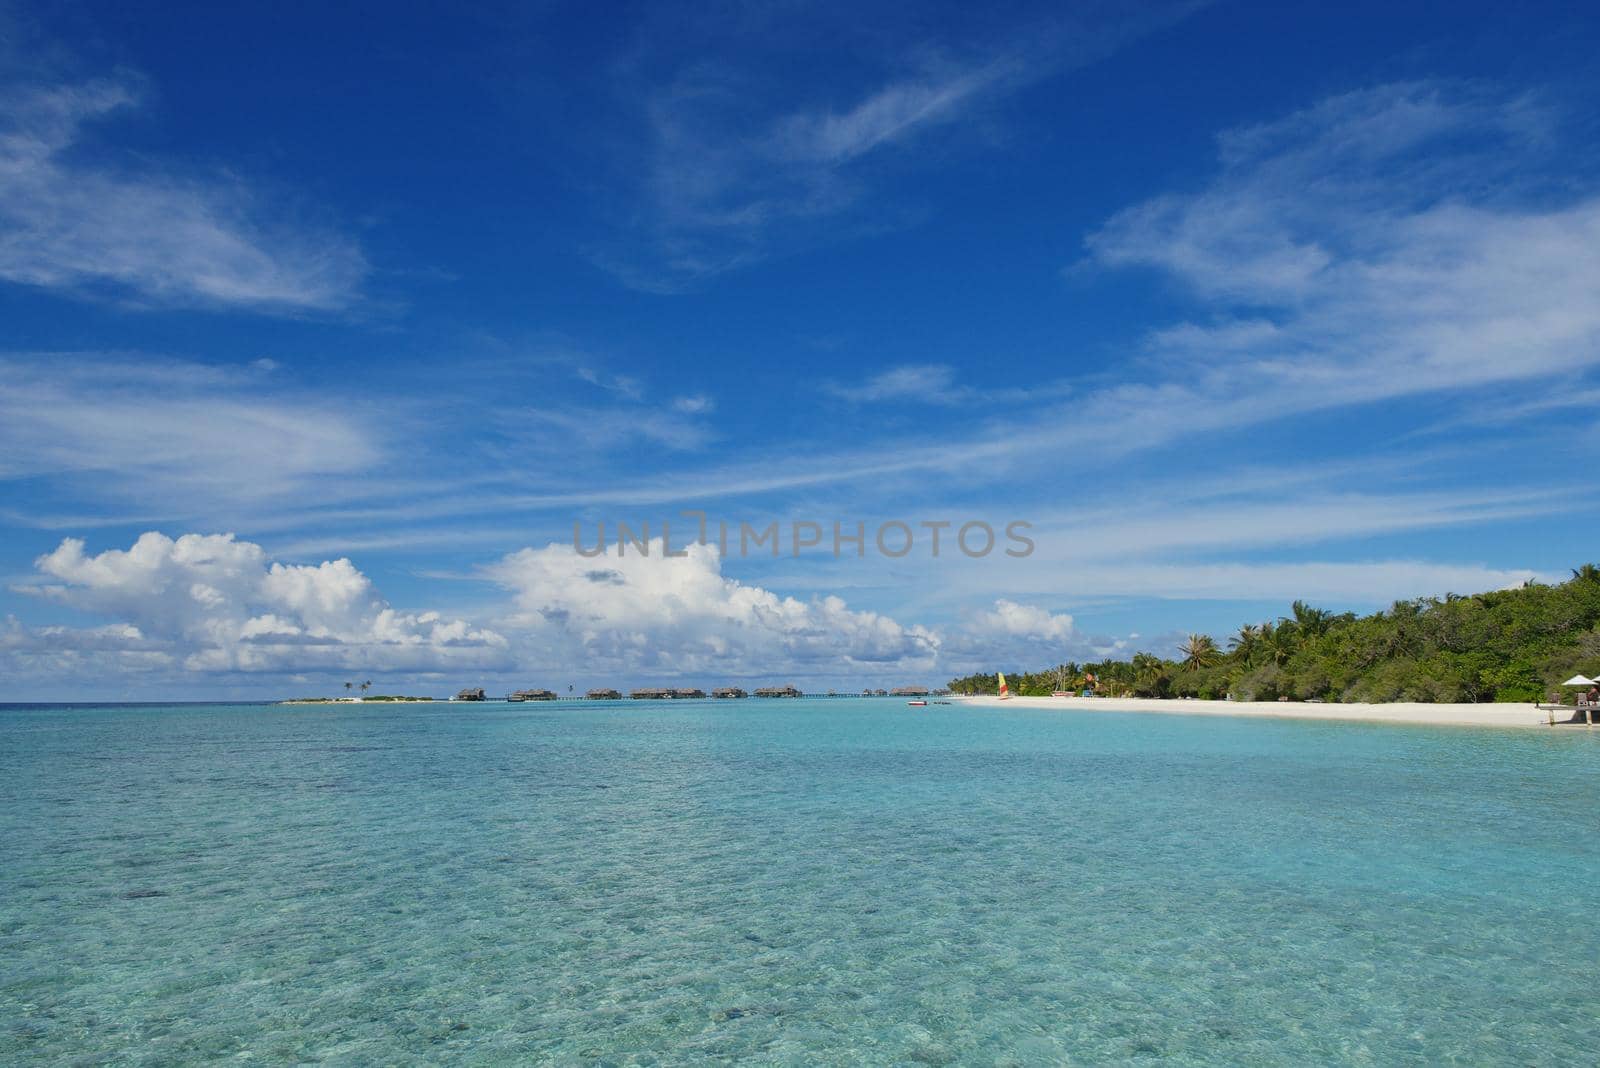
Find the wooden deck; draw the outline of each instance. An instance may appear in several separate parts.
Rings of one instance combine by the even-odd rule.
[[[1550,725],[1573,725],[1594,727],[1600,719],[1600,703],[1580,701],[1574,704],[1540,704],[1536,707],[1548,713]],[[1569,718],[1557,719],[1558,713],[1570,713]]]

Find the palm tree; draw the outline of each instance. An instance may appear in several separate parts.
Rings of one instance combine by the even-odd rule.
[[[344,682],[344,688],[346,689],[347,693],[351,691],[353,687],[353,683],[348,681]]]
[[[1165,671],[1165,663],[1153,654],[1142,652],[1134,655],[1130,663],[1134,675],[1133,684],[1134,691],[1144,691],[1152,695],[1159,695]]]
[[[1419,600],[1398,600],[1393,603],[1388,614],[1395,619],[1414,619],[1422,613],[1422,606]]]
[[[364,696],[370,689],[372,685],[372,680],[366,680],[359,686]]]
[[[1265,623],[1262,628],[1262,643],[1271,662],[1280,666],[1287,662],[1299,646],[1296,624],[1289,620],[1281,620],[1276,627]]]
[[[1201,634],[1190,634],[1185,642],[1177,648],[1183,657],[1183,666],[1188,670],[1193,671],[1214,666],[1219,658],[1219,651],[1215,642],[1210,636]]]
[[[1591,563],[1587,563],[1578,568],[1572,570],[1573,579],[1588,582],[1600,581],[1600,569]]]
[[[1229,641],[1229,647],[1234,656],[1244,664],[1248,664],[1252,661],[1259,650],[1262,628],[1245,623],[1240,629],[1237,635]]]
[[[1291,607],[1295,625],[1307,640],[1316,637],[1325,631],[1332,617],[1329,611],[1313,608],[1301,600],[1296,600]]]

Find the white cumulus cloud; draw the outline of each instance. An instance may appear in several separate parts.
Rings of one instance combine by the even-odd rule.
[[[508,662],[508,641],[497,632],[432,612],[411,613],[394,609],[348,559],[307,566],[269,561],[261,546],[226,535],[186,534],[175,539],[150,531],[128,548],[89,555],[82,540],[69,538],[35,562],[42,581],[21,590],[118,621],[108,629],[27,631],[12,627],[11,643],[19,649],[83,653],[108,648],[117,653],[152,653],[193,672],[260,672],[329,669],[426,672],[458,667],[497,667]]]
[[[837,676],[855,671],[932,670],[939,648],[939,636],[923,626],[906,626],[887,616],[851,608],[835,595],[802,601],[724,576],[714,547],[690,544],[682,557],[666,558],[658,538],[646,558],[632,551],[619,557],[614,542],[606,555],[586,559],[567,544],[524,549],[487,568],[484,574],[513,593],[517,612],[504,626],[524,633],[555,662],[597,669],[655,672],[665,676],[715,671],[731,677]]]
[[[1020,604],[1006,599],[998,599],[992,610],[978,614],[974,620],[974,629],[1006,636],[1054,641],[1069,641],[1076,635],[1072,615],[1054,614],[1040,607]]]

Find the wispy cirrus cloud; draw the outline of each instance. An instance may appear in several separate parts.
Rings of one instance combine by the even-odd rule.
[[[1479,563],[1449,563],[1413,558],[1383,558],[1349,561],[1312,558],[1289,562],[1223,561],[1154,564],[1142,561],[1075,575],[1064,584],[1060,596],[1075,599],[1092,597],[1147,598],[1229,601],[1265,601],[1286,607],[1293,599],[1306,599],[1325,604],[1383,607],[1398,599],[1481,592],[1514,587],[1532,580],[1545,581],[1562,577],[1528,569],[1495,567]]]
[[[596,248],[595,260],[631,287],[669,294],[705,278],[761,261],[786,242],[809,243],[818,237],[814,225],[850,213],[866,191],[850,165],[870,153],[908,142],[929,127],[957,121],[963,109],[998,84],[997,75],[963,71],[941,79],[934,77],[880,86],[840,114],[825,110],[730,118],[728,112],[750,110],[737,75],[695,67],[668,86],[653,91],[646,109],[651,151],[640,202],[645,205],[629,229],[646,236],[642,247],[630,240],[625,248]]]
[[[998,59],[981,67],[930,78],[887,84],[841,112],[798,113],[781,120],[772,136],[772,155],[796,161],[810,161],[831,165],[843,163],[943,122],[954,120],[973,99],[1023,70],[1019,61]]]
[[[559,453],[575,458],[580,454],[595,456],[642,444],[659,446],[676,451],[694,451],[711,441],[712,429],[701,417],[710,410],[703,406],[652,408],[642,405],[623,407],[567,407],[560,410],[538,407],[511,412],[507,418],[536,433],[521,442],[524,449]]]
[[[821,384],[822,393],[852,404],[871,404],[888,401],[903,401],[936,405],[957,405],[978,401],[995,403],[1008,402],[1041,404],[1075,392],[1073,384],[1065,381],[1049,381],[1009,387],[978,387],[959,381],[956,368],[947,364],[903,364],[873,374],[858,382],[827,381]]]
[[[1344,94],[1276,121],[1228,133],[1219,139],[1219,173],[1200,191],[1160,196],[1120,212],[1088,240],[1090,256],[1099,266],[1152,268],[1181,283],[1201,303],[1206,316],[1152,334],[1149,353],[1164,368],[1204,368],[1191,392],[1271,399],[1282,410],[1323,408],[1558,374],[1600,363],[1600,304],[1590,298],[1600,285],[1600,199],[1592,186],[1551,194],[1543,158],[1557,117],[1523,96],[1499,97],[1456,84],[1406,83]]]
[[[715,398],[703,393],[676,396],[672,401],[672,408],[677,412],[688,415],[708,414],[716,409]]]
[[[918,364],[899,366],[873,375],[861,382],[852,384],[835,382],[824,383],[824,391],[837,398],[855,403],[870,403],[891,400],[905,400],[939,403],[957,389],[954,367],[941,364]]]
[[[600,369],[589,364],[578,364],[573,373],[581,380],[614,395],[633,401],[642,400],[644,395],[643,383],[637,378]]]
[[[871,426],[830,448],[780,435],[725,456],[692,455],[711,439],[699,412],[629,400],[590,420],[584,403],[564,408],[565,423],[530,420],[527,439],[502,432],[497,472],[465,487],[451,468],[422,493],[405,486],[363,508],[330,494],[294,517],[261,519],[297,547],[444,545],[482,545],[482,516],[527,517],[528,526],[599,509],[688,506],[716,501],[748,511],[801,498],[851,518],[865,508],[957,506],[1007,478],[1054,487],[1116,470],[1117,495],[1099,502],[1089,522],[1061,516],[1055,530],[1076,552],[1031,560],[1032,579],[1065,590],[1086,589],[1082,575],[1119,576],[1133,585],[1137,567],[1178,568],[1182,561],[1238,567],[1228,556],[1244,547],[1315,557],[1306,547],[1420,531],[1522,521],[1559,500],[1535,477],[1521,495],[1462,489],[1459,475],[1429,489],[1320,484],[1270,500],[1239,493],[1227,501],[1198,502],[1123,465],[1212,462],[1206,450],[1309,416],[1409,398],[1486,399],[1489,389],[1586,375],[1600,359],[1594,303],[1583,298],[1600,287],[1592,192],[1577,187],[1551,194],[1537,179],[1553,121],[1520,96],[1497,97],[1446,85],[1408,85],[1365,90],[1223,138],[1216,171],[1191,190],[1135,205],[1107,222],[1089,243],[1089,269],[1144,267],[1182,283],[1192,311],[1139,337],[1125,366],[1076,387],[1071,405],[1008,404],[1003,419],[957,411],[939,422],[875,434]],[[967,393],[945,364],[894,367],[842,392],[884,399]],[[247,486],[259,455],[269,472],[298,455],[368,479],[370,456],[337,447],[278,455],[265,433],[238,450],[217,447]],[[140,455],[86,420],[57,416],[61,435],[88,434],[108,468],[119,454]],[[374,441],[358,413],[323,406],[309,426]],[[81,404],[69,389],[15,407],[23,427]],[[984,574],[951,590],[1022,597],[1025,586],[996,587],[1004,578]],[[594,452],[586,434],[622,447],[580,469],[574,456]],[[1485,157],[1515,157],[1522,166],[1483,182]],[[287,475],[311,486],[324,467],[290,465]],[[475,461],[482,435],[448,446]],[[1386,193],[1381,174],[1399,165],[1407,176]],[[1396,437],[1410,429],[1404,411],[1383,425]],[[1263,266],[1316,261],[1309,274]],[[1313,463],[1321,446],[1301,442],[1295,454]],[[45,434],[19,455],[48,456]],[[648,452],[655,469],[619,465]],[[89,389],[83,415],[99,411],[100,399]],[[1048,392],[1024,389],[1018,401],[1049,399]],[[286,416],[305,400],[292,397],[280,406]],[[1236,273],[1212,280],[1213,265]],[[654,444],[679,454],[662,461]]]
[[[128,79],[12,88],[0,95],[0,279],[31,286],[156,304],[282,311],[338,309],[355,300],[367,267],[359,248],[347,237],[296,222],[247,181],[231,174],[186,174],[118,161],[90,150],[89,127],[140,106],[141,87]]]
[[[885,172],[918,166],[937,133],[940,153],[950,149],[949,133],[983,116],[1011,94],[1046,77],[1096,62],[1138,37],[1180,20],[1202,3],[1152,3],[1029,18],[1024,24],[970,26],[888,51],[871,36],[859,41],[849,18],[836,25],[808,11],[804,33],[792,34],[782,10],[715,22],[720,59],[709,62],[698,49],[667,55],[653,42],[645,43],[615,77],[640,119],[642,152],[627,158],[625,240],[594,247],[593,259],[631,287],[673,293],[700,280],[825,240],[903,226],[919,214],[881,198]],[[792,52],[824,47],[810,37],[829,25],[825,38],[832,62],[827,78],[773,84],[767,69],[813,69],[777,43],[793,39]],[[729,48],[727,25],[743,25],[744,39]],[[684,26],[669,36],[681,44]]]
[[[103,354],[0,355],[0,481],[42,477],[102,502],[135,502],[142,511],[177,506],[190,511],[306,491],[320,479],[369,471],[383,457],[382,435],[347,409],[301,391],[263,390],[263,370]]]

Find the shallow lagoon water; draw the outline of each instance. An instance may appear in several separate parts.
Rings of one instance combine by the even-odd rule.
[[[407,1062],[678,1064],[691,1062],[1001,1064],[1594,1063],[1600,1044],[1593,985],[1600,940],[1589,902],[1600,865],[1600,732],[1477,730],[929,706],[866,700],[498,705],[0,707],[0,1063]]]

